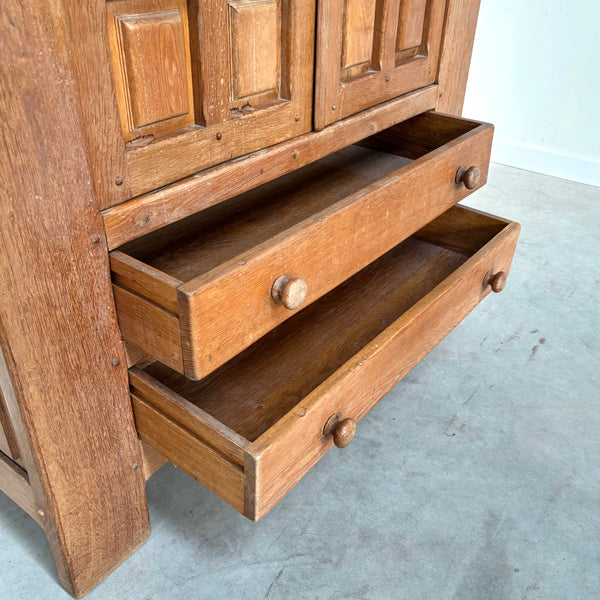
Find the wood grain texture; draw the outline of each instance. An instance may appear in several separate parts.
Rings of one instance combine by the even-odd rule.
[[[373,44],[373,67],[358,77],[356,72],[347,73],[339,66],[343,65],[342,52],[349,42],[343,42],[344,35],[359,34],[344,28],[344,0],[332,0],[318,5],[315,83],[315,128],[319,130],[332,123],[387,100],[434,83],[437,75],[446,2],[442,0],[432,0],[426,4],[426,13],[423,17],[424,27],[418,53],[404,61],[396,61],[396,51],[399,22],[400,0],[383,0],[377,5]],[[415,10],[420,10],[419,6],[415,5]],[[349,74],[352,79],[344,79]]]
[[[142,467],[145,479],[147,480],[163,466],[169,461],[166,458],[156,450],[144,442],[140,441],[142,457]]]
[[[0,415],[0,451],[6,455],[10,458],[14,460],[13,454],[16,453],[10,448],[9,440],[6,434],[7,432],[7,424],[2,420],[6,418]],[[17,457],[18,455],[18,450],[17,452]]]
[[[124,141],[129,141],[142,136],[155,135],[176,130],[194,123],[193,92],[191,68],[189,32],[186,0],[167,2],[163,0],[118,0],[108,3],[108,29],[117,94],[121,116]]]
[[[342,56],[341,63],[342,69],[363,64],[368,68],[372,59],[376,8],[377,0],[344,0],[342,43]]]
[[[395,60],[396,34],[401,6],[403,0],[381,0],[378,4],[378,8],[376,18],[376,26],[377,34],[374,40],[374,52],[373,61],[371,67],[373,71],[388,71],[396,66]]]
[[[470,133],[430,158],[426,156],[344,198],[276,236],[178,287],[184,368],[186,375],[194,379],[201,378],[290,316],[289,310],[275,305],[268,294],[273,284],[280,275],[305,279],[308,288],[305,304],[309,304],[378,257],[465,196],[468,191],[454,182],[457,163],[483,161],[486,171],[491,144],[491,131],[484,129]]]
[[[399,17],[399,21],[396,40],[396,53],[407,50],[420,47],[423,39],[425,20],[427,8],[427,0],[404,0],[401,4]]]
[[[418,115],[386,130],[381,131],[359,143],[387,152],[400,155],[409,158],[416,159],[449,143],[466,132],[484,126],[493,132],[493,125],[434,112]],[[482,163],[486,163],[486,156],[482,155]]]
[[[114,284],[126,288],[130,291],[149,299],[173,314],[177,314],[178,310],[177,295],[177,289],[183,282],[143,263],[121,252],[112,252],[110,256],[110,265]]]
[[[261,519],[333,444],[333,438],[322,432],[332,413],[342,422],[347,419],[358,421],[378,400],[430,350],[491,290],[484,282],[487,271],[509,271],[519,228],[517,224],[456,206],[435,221],[435,227],[426,233],[427,240],[411,238],[260,340],[207,378],[195,383],[157,363],[142,371],[132,370],[134,394],[150,405],[164,406],[164,402],[173,402],[179,407],[151,420],[156,436],[167,437],[174,423],[191,434],[196,427],[207,427],[208,415],[226,428],[220,435],[239,435],[252,443],[244,448],[244,513],[253,520]],[[462,237],[471,239],[472,252],[469,256],[444,247],[446,222],[450,230],[461,228]],[[175,446],[160,450],[181,457],[182,451]],[[196,469],[192,456],[186,458],[190,470]]]
[[[519,225],[512,223],[426,296],[418,302],[317,388],[251,446],[249,452],[255,455],[256,467],[256,503],[254,519],[259,519],[271,509],[332,445],[332,440],[322,436],[322,427],[331,413],[336,411],[343,418],[351,418],[357,421],[446,335],[464,318],[490,290],[481,283],[491,264],[493,269],[509,269],[518,235]]]
[[[161,385],[154,383],[155,395],[139,385],[137,369],[132,370],[130,376],[134,392],[153,402],[157,393],[163,394],[165,403],[169,394],[164,388],[189,402],[179,399],[179,405],[187,407],[188,414],[192,412],[189,403],[211,415],[219,422],[249,441],[255,441],[302,398],[309,393],[371,339],[377,333],[396,318],[398,312],[407,309],[433,286],[432,281],[450,273],[464,258],[450,253],[450,257],[434,245],[407,240],[386,259],[374,264],[267,335],[206,378],[198,382],[192,381],[157,362],[143,369],[146,375],[160,381]],[[192,414],[188,415],[182,422],[192,421]],[[173,418],[178,416],[172,411],[167,411]]]
[[[21,457],[21,453],[18,444],[14,425],[11,419],[1,386],[0,387],[0,451],[7,455],[11,459],[15,461]]]
[[[455,183],[455,172],[461,164],[481,163],[482,185],[485,181],[492,137],[492,127],[445,117],[452,122],[445,138],[432,131],[431,138],[444,144],[440,147],[430,140],[430,153],[408,164],[392,155],[355,147],[323,160],[247,194],[237,200],[238,205],[244,201],[249,208],[242,210],[237,208],[225,216],[188,226],[192,234],[163,249],[163,241],[144,241],[145,247],[158,249],[150,254],[135,254],[135,243],[131,249],[135,259],[148,264],[148,273],[158,270],[184,283],[177,287],[184,373],[193,380],[202,378],[293,314],[273,300],[271,291],[275,281],[282,277],[304,280],[306,289],[303,306],[312,302],[361,269],[468,194],[469,190]],[[146,307],[154,313],[160,309],[135,298],[136,306],[127,305],[127,298],[118,292],[117,305],[124,338],[163,362],[173,366],[173,349],[177,347],[173,327],[162,333],[159,318],[137,314]],[[122,285],[129,288],[127,276],[119,275]],[[433,121],[445,121],[439,116],[430,116]],[[163,232],[157,232],[153,238],[163,238]],[[165,336],[171,343],[164,347]]]
[[[35,470],[33,458],[29,445],[27,433],[22,418],[14,388],[11,381],[7,363],[0,343],[0,394],[2,402],[2,409],[3,418],[9,423],[10,431],[7,441],[9,451],[8,456],[22,468],[26,471]]]
[[[229,11],[230,47],[232,70],[231,76],[232,82],[231,97],[232,101],[243,99],[254,104],[261,104],[279,96],[281,41],[280,1],[272,0],[233,0],[228,3]],[[271,94],[259,98],[255,98],[259,94]]]
[[[38,524],[42,525],[41,516],[37,507],[35,497],[28,480],[27,474],[18,464],[14,462],[0,451],[0,489],[34,519]]]
[[[87,0],[84,5],[80,0],[53,0],[56,18],[65,25],[69,47],[78,49],[69,56],[77,89],[73,107],[79,113],[95,192],[94,199],[98,208],[103,209],[126,200],[130,195],[125,148],[121,125],[107,31],[108,27],[107,0]]]
[[[189,12],[192,25],[191,47],[202,58],[194,71],[196,97],[201,94],[202,115],[196,115],[197,126],[156,139],[144,147],[132,148],[126,153],[129,176],[128,186],[131,196],[137,196],[190,175],[198,171],[305,133],[311,130],[314,50],[314,20],[315,0],[290,0],[282,5],[282,21],[285,25],[286,36],[280,36],[281,72],[281,87],[279,97],[245,111],[231,111],[231,69],[236,69],[236,64],[231,66],[226,49],[230,46],[227,6],[222,0],[212,0],[202,3],[201,10]],[[244,47],[252,48],[254,43],[248,40]],[[240,65],[242,71],[252,67]],[[259,34],[251,27],[253,36]],[[242,109],[246,101],[239,102]]]
[[[480,0],[448,0],[448,5],[444,30],[444,40],[441,55],[437,80],[439,85],[439,96],[436,108],[439,112],[458,115],[462,113],[468,75],[474,40],[476,25],[479,12]]]
[[[433,108],[437,97],[437,86],[431,86],[366,111],[320,132],[310,133],[212,169],[197,174],[161,190],[140,197],[105,211],[103,217],[109,249],[114,249],[127,242],[165,226],[309,164],[392,125]]]
[[[143,474],[131,467],[141,459],[127,387],[127,372],[111,294],[107,250],[96,241],[103,231],[94,193],[76,99],[78,91],[65,44],[69,38],[62,1],[25,3],[9,0],[2,3],[0,23],[0,46],[3,55],[0,112],[3,121],[0,208],[0,340],[34,459],[27,471],[38,509],[45,511],[42,520],[56,562],[61,582],[78,597],[90,590],[147,538],[149,531]]]
[[[167,371],[163,365],[153,364],[143,370],[136,368],[130,369],[130,382],[132,392],[151,404],[161,412],[187,427],[197,437],[236,464],[243,465],[244,457],[244,451],[248,445],[247,440],[224,425],[210,414],[194,405],[187,402],[169,388],[153,379],[149,374]]]
[[[114,298],[117,311],[120,330],[124,339],[130,342],[151,356],[158,357],[166,364],[178,370],[183,370],[183,364],[179,321],[177,317],[150,301],[117,285],[113,285]]]
[[[174,464],[189,474],[211,491],[216,494],[238,511],[244,514],[244,475],[242,467],[229,461],[222,455],[201,440],[187,429],[176,422],[166,417],[155,408],[134,394],[132,398],[137,427],[140,438],[164,455]]]

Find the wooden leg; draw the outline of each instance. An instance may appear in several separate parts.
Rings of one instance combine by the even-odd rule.
[[[150,535],[141,452],[132,417],[125,359],[111,293],[107,250],[81,132],[76,92],[65,46],[67,41],[57,1],[3,0],[0,9],[0,47],[2,51],[0,104],[2,160],[0,166],[0,341],[26,440],[25,465],[39,517],[47,534],[63,585],[77,597],[86,594]]]

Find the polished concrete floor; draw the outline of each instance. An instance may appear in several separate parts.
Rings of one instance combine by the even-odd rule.
[[[495,165],[488,185],[466,203],[522,222],[523,229],[509,281],[504,293],[489,297],[363,419],[354,442],[347,449],[330,451],[263,521],[253,524],[171,465],[164,467],[147,484],[153,532],[150,541],[89,595],[90,600],[150,599],[273,600],[409,599],[414,600],[595,600],[600,593],[600,189]],[[36,524],[0,492],[0,600],[69,598],[58,585],[46,540]]]

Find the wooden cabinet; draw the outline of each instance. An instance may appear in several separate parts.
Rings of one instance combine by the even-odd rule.
[[[455,206],[328,294],[299,313],[200,382],[194,383],[157,362],[143,370],[134,368],[130,376],[136,421],[141,438],[253,521],[263,517],[333,445],[348,445],[357,423],[369,409],[491,291],[501,291],[512,260],[520,226],[513,222]],[[335,442],[335,432],[327,429],[331,421],[350,423],[353,431]]]
[[[374,148],[354,145],[214,207],[213,211],[202,211],[173,226],[135,240],[110,253],[117,312],[124,339],[174,369],[196,380],[208,375],[285,320],[336,287],[457,202],[486,183],[493,127],[459,118],[427,114],[409,120],[382,133],[390,142],[369,142]],[[302,282],[303,292],[296,306],[286,306],[273,297],[274,287],[280,278]],[[461,164],[478,169],[479,179],[468,187],[454,179]],[[405,141],[420,132],[420,147],[407,147]]]
[[[0,20],[8,92],[0,105],[8,160],[2,162],[0,288],[1,306],[0,486],[45,528],[64,587],[81,597],[149,536],[144,480],[168,458],[252,520],[258,520],[276,504],[329,449],[350,444],[362,416],[489,293],[503,290],[520,227],[513,222],[454,205],[486,182],[493,126],[449,115],[460,113],[479,0],[94,0],[4,1],[9,18]]]
[[[308,132],[312,127],[312,112],[315,0],[115,0],[107,3],[107,24],[116,94],[126,160],[133,172],[132,195],[155,188],[211,166]]]
[[[389,99],[434,83],[439,64],[446,0],[333,0],[319,3],[317,26],[317,51],[315,105],[315,127],[318,129]]]

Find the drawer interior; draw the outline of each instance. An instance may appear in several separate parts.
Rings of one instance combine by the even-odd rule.
[[[509,222],[456,206],[351,278],[273,330],[237,356],[200,381],[192,381],[158,362],[146,367],[145,373],[181,397],[182,402],[195,405],[237,434],[251,442],[256,440],[352,357],[361,351],[404,313],[419,302],[506,227]]]
[[[183,283],[200,276],[241,255],[311,217],[318,218],[320,212],[374,184],[416,159],[481,126],[478,122],[429,113],[406,121],[361,142],[341,150],[289,174],[124,245],[120,247],[119,251]],[[117,271],[114,275],[115,283],[128,287],[126,282]]]
[[[493,130],[489,125],[428,112],[263,185],[212,206],[199,213],[123,245],[111,253],[111,266],[116,307],[123,338],[142,352],[196,381],[204,378],[303,308],[316,301],[485,183]]]

